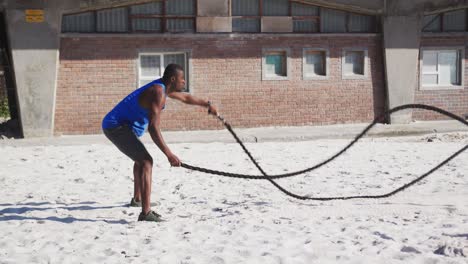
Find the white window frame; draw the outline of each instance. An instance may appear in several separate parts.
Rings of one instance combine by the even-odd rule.
[[[322,80],[329,79],[330,74],[329,69],[329,50],[324,48],[305,48],[303,49],[302,70],[303,80]],[[325,63],[324,67],[325,71],[325,75],[308,75],[307,76],[305,64],[306,66],[306,54],[309,52],[321,52],[325,53]]]
[[[465,58],[465,48],[462,46],[445,46],[443,47],[424,47],[420,48],[419,69],[420,69],[419,74],[419,90],[437,90],[464,89],[464,80]],[[446,51],[459,51],[459,69],[460,85],[449,85],[445,84],[441,85],[431,85],[423,84],[423,51],[435,51],[439,52]],[[437,72],[432,73],[435,74],[439,74],[438,70]]]
[[[179,54],[184,54],[184,59],[185,65],[183,65],[185,68],[186,92],[191,93],[192,89],[190,86],[190,78],[191,68],[189,64],[189,56],[190,58],[189,52],[185,51],[163,51],[159,52],[138,52],[137,68],[138,72],[137,84],[137,88],[141,87],[140,84],[142,80],[153,80],[157,79],[162,78],[165,68],[163,65],[165,65],[164,60],[164,55]],[[160,69],[161,76],[142,76],[141,69],[141,56],[160,56],[161,60]]]
[[[342,79],[368,79],[369,75],[368,65],[369,65],[368,49],[367,48],[357,47],[350,47],[348,48],[343,48],[341,61],[342,61],[341,65]],[[346,74],[344,69],[345,67],[346,52],[350,52],[355,51],[363,52],[364,56],[363,75],[357,74]]]
[[[262,51],[262,80],[280,80],[278,81],[285,80],[289,80],[291,73],[290,51],[290,49],[288,48],[263,48]],[[273,52],[281,52],[285,54],[286,58],[286,76],[268,76],[266,73],[266,55],[268,55],[268,53],[272,53]]]

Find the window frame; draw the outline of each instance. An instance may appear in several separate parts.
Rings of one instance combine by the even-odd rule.
[[[345,80],[353,80],[351,79],[360,80],[364,80],[369,78],[369,63],[368,48],[362,47],[347,47],[342,49],[341,66],[342,79]],[[352,51],[359,51],[364,53],[363,70],[363,75],[359,74],[349,75],[345,73],[345,71],[346,53]]]
[[[164,73],[164,55],[179,54],[184,54],[184,59],[185,63],[184,67],[184,71],[186,83],[186,88],[183,92],[189,93],[193,93],[193,88],[191,84],[191,74],[192,70],[191,63],[191,51],[187,50],[143,50],[137,52],[136,67],[137,78],[136,79],[136,89],[143,87],[140,84],[141,80],[150,80],[155,80],[162,77]],[[141,70],[141,56],[149,56],[147,55],[154,56],[160,56],[161,59],[160,68],[161,77],[144,78],[142,79]]]
[[[330,75],[329,68],[329,60],[330,54],[329,49],[325,48],[316,48],[310,47],[312,48],[307,47],[309,48],[303,48],[302,67],[302,74],[303,80],[324,80],[329,79]],[[309,52],[315,52],[313,51],[325,53],[324,54],[324,65],[325,75],[307,75],[306,72],[306,54]]]
[[[419,90],[423,91],[426,90],[454,90],[465,89],[464,85],[464,81],[465,55],[465,50],[464,46],[445,46],[437,47],[431,46],[433,47],[421,47],[419,54]],[[460,85],[449,85],[445,84],[441,85],[423,85],[423,55],[424,51],[435,51],[439,52],[446,51],[458,51],[459,57],[457,62],[459,67],[458,72],[460,80]]]
[[[81,12],[62,14],[62,21],[65,16],[77,15],[87,13],[91,13],[94,17],[93,19],[94,27],[93,31],[82,32],[64,31],[61,28],[61,33],[67,33],[88,34],[92,33],[107,34],[105,33],[114,34],[127,34],[150,33],[169,33],[173,34],[184,33],[197,33],[197,24],[198,4],[198,0],[193,0],[194,10],[194,15],[168,15],[166,12],[166,4],[168,0],[155,0],[150,2],[129,4],[121,6],[103,8]],[[126,13],[128,22],[127,27],[127,31],[98,31],[97,14],[100,11],[114,9],[117,8],[122,8],[126,9]],[[159,15],[155,14],[131,14],[131,7],[134,6],[149,4],[155,2],[162,2],[162,14]],[[133,19],[161,19],[161,30],[133,30]],[[169,31],[167,28],[167,19],[185,19],[193,21],[193,28],[189,31],[190,30],[182,31]]]
[[[268,81],[273,80],[280,81],[289,80],[291,76],[291,62],[290,55],[291,53],[290,48],[262,48],[262,81]],[[268,76],[266,73],[266,56],[270,53],[277,53],[275,52],[280,52],[285,54],[285,59],[286,59],[285,63],[286,71],[285,69],[286,75],[287,76]]]

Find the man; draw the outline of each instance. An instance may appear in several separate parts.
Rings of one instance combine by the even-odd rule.
[[[185,85],[184,72],[182,67],[176,64],[169,64],[166,68],[162,78],[155,80],[131,93],[113,108],[104,118],[102,124],[103,131],[107,138],[122,152],[134,161],[133,173],[134,175],[134,194],[130,204],[132,206],[142,206],[142,211],[138,217],[138,221],[151,221],[158,222],[162,220],[160,215],[150,209],[150,203],[153,160],[143,144],[139,139],[147,127],[153,141],[166,156],[171,166],[180,166],[181,162],[177,156],[173,154],[163,139],[160,129],[161,114],[165,106],[167,96],[187,104],[196,105],[208,108],[208,112],[217,116],[217,109],[208,101],[200,99],[183,92]]]

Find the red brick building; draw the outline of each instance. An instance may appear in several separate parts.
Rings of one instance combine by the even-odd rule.
[[[200,97],[211,99],[230,122],[237,127],[319,125],[342,123],[368,123],[389,108],[406,103],[422,103],[438,106],[460,115],[468,114],[468,90],[465,84],[465,54],[467,23],[467,8],[461,4],[450,7],[433,5],[431,10],[420,6],[406,7],[390,4],[386,7],[379,1],[352,1],[348,4],[337,1],[253,0],[155,0],[151,1],[80,1],[80,6],[66,5],[61,9],[59,23],[58,60],[55,78],[56,82],[52,111],[52,130],[55,135],[101,133],[100,123],[104,115],[123,97],[143,84],[162,75],[165,64],[180,63],[186,70],[188,83],[187,92]],[[216,129],[221,127],[202,110],[169,100],[162,121],[164,130]],[[392,116],[387,122],[396,123],[446,118],[430,112],[415,111]]]

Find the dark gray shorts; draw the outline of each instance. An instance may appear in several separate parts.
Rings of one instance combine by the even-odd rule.
[[[147,159],[151,157],[144,145],[128,125],[123,125],[118,127],[109,129],[103,129],[105,136],[123,153],[134,161],[141,161]]]

